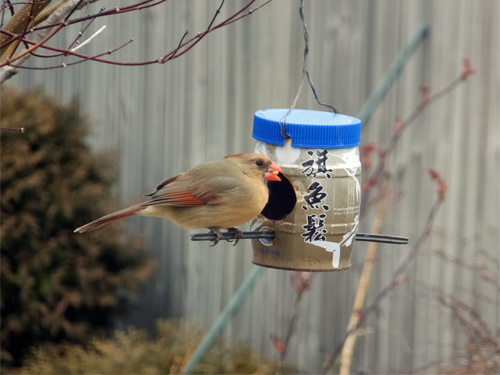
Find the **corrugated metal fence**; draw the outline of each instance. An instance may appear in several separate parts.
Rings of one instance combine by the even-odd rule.
[[[305,13],[310,35],[309,69],[321,100],[335,105],[342,113],[355,115],[396,56],[424,21],[430,25],[430,32],[364,129],[361,141],[385,145],[394,131],[394,116],[407,116],[420,102],[418,87],[423,83],[438,91],[459,75],[464,57],[469,57],[477,73],[472,78],[425,111],[402,139],[389,161],[395,191],[404,193],[390,205],[383,227],[383,233],[406,235],[413,241],[421,232],[436,195],[434,185],[426,173],[429,166],[441,172],[450,189],[431,236],[408,272],[409,282],[397,288],[380,306],[380,310],[367,321],[367,329],[359,340],[353,364],[353,371],[396,372],[421,365],[450,352],[450,345],[459,339],[448,312],[437,304],[429,292],[438,288],[473,304],[489,323],[498,324],[500,300],[496,289],[473,276],[473,272],[435,255],[439,249],[467,263],[478,259],[482,251],[488,251],[494,258],[482,258],[498,275],[500,134],[499,127],[499,2],[458,0],[380,1],[306,1]],[[174,175],[201,162],[218,159],[227,154],[252,151],[254,142],[251,137],[253,113],[260,109],[290,107],[301,79],[303,46],[302,27],[298,14],[298,1],[275,0],[248,18],[214,32],[180,59],[147,67],[119,67],[91,62],[52,71],[22,71],[8,83],[27,89],[36,85],[66,100],[77,94],[94,123],[90,140],[96,151],[119,150],[120,180],[115,192],[124,205],[135,202],[165,177]],[[209,327],[252,266],[249,242],[233,247],[225,243],[210,249],[206,243],[190,243],[188,233],[165,221],[152,218],[131,218],[128,222],[131,233],[143,233],[159,264],[148,291],[140,300],[142,307],[127,322],[143,327],[153,327],[156,318],[185,317],[205,329]],[[205,29],[219,5],[218,1],[170,1],[161,6],[109,19],[99,18],[91,27],[96,30],[106,23],[107,30],[80,51],[92,55],[115,47],[134,37],[136,42],[112,56],[123,61],[153,59],[175,48],[186,29],[192,35]],[[367,245],[357,244],[351,271],[313,275],[312,290],[305,295],[296,333],[291,343],[288,361],[311,373],[320,371],[325,355],[333,350],[345,333]],[[267,357],[276,356],[268,336],[272,333],[283,335],[291,315],[295,296],[289,284],[290,272],[267,270],[254,291],[224,332],[232,340],[247,340]],[[389,281],[408,248],[381,245],[367,299],[371,301]],[[318,109],[309,90],[304,89],[297,108]],[[245,1],[228,1],[220,17],[235,13]],[[74,37],[74,30],[58,38],[63,47]],[[362,221],[363,231],[369,231],[372,213]],[[488,303],[478,298],[479,293],[492,299]],[[92,5],[97,7],[115,2],[102,1]],[[33,59],[29,64],[40,65],[45,62]]]

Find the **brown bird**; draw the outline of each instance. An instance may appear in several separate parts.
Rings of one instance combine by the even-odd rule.
[[[186,172],[159,183],[148,196],[150,200],[129,207],[100,218],[76,229],[75,232],[84,233],[101,227],[113,221],[134,215],[147,216],[154,216],[169,219],[183,227],[193,229],[208,228],[217,235],[214,245],[223,237],[219,229],[226,228],[236,235],[236,243],[241,236],[241,232],[234,227],[246,223],[259,214],[268,202],[269,194],[266,180],[279,181],[278,173],[282,171],[280,167],[274,163],[266,156],[259,154],[248,153],[225,156],[224,160],[202,164]]]

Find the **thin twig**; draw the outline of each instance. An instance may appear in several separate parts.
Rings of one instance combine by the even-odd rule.
[[[177,48],[168,55],[170,55],[169,57],[165,56],[163,58],[159,59],[159,63],[163,64],[173,59],[176,55],[176,54],[179,50],[180,49],[185,38],[185,37],[190,33],[186,30],[179,42]]]
[[[106,27],[106,25],[103,25],[102,27],[87,39],[82,43],[75,47],[71,49],[71,51],[75,51],[80,48],[87,44],[95,37],[103,31]]]
[[[435,252],[441,258],[454,263],[464,268],[472,271],[477,273],[482,280],[488,283],[494,287],[500,293],[500,281],[498,277],[498,273],[488,267],[488,265],[484,263],[476,263],[478,262],[469,263],[465,261],[461,258],[452,256],[445,253],[442,249]],[[497,261],[496,259],[493,261]]]
[[[207,26],[207,30],[210,30],[212,26],[215,21],[215,20],[220,13],[221,12],[221,8],[223,7],[225,0],[222,0],[222,1],[219,7],[216,11],[208,27]]]
[[[82,23],[82,27],[76,38],[74,40],[68,47],[67,49],[70,50],[72,50],[74,46],[74,45],[79,43],[79,39],[82,37],[85,32],[92,24],[96,19],[97,18],[92,18],[86,25]],[[104,8],[101,8],[99,12],[105,11],[104,10]]]
[[[1,132],[2,131],[6,131],[20,133],[24,133],[25,129],[23,127],[19,128],[2,127],[0,127]]]
[[[12,17],[14,14],[14,9],[10,0],[5,0],[6,5],[7,3],[7,8],[8,8],[11,14]],[[3,12],[3,9],[2,10]]]
[[[11,64],[11,66],[17,69],[36,70],[50,70],[56,68],[62,68],[80,64],[86,61],[96,61],[100,56],[110,55],[119,50],[125,47],[135,40],[131,39],[130,40],[118,47],[112,50],[107,51],[97,55],[93,56],[79,55],[81,56],[81,60],[70,63],[63,63],[56,66],[40,67],[25,67],[21,65]]]

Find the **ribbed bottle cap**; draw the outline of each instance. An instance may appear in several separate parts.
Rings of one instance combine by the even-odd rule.
[[[294,109],[286,118],[286,123],[285,134],[291,138],[291,143],[292,147],[303,148],[349,148],[357,146],[360,142],[361,120],[350,116],[321,111]],[[288,109],[268,109],[255,112],[253,130],[253,137],[259,141],[282,146],[285,144],[285,138],[282,136],[281,131]]]

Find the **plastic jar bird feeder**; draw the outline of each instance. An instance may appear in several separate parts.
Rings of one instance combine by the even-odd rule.
[[[262,266],[281,269],[311,271],[330,271],[346,269],[351,266],[351,254],[359,222],[359,213],[361,193],[359,177],[361,170],[358,145],[360,139],[361,121],[349,116],[327,112],[304,110],[294,110],[285,118],[288,109],[270,109],[256,112],[254,118],[253,137],[258,140],[255,152],[267,155],[283,169],[284,177],[281,182],[269,182],[270,196],[269,202],[261,214],[251,222],[251,231],[274,230],[275,239],[252,239],[253,255],[253,263]]]

